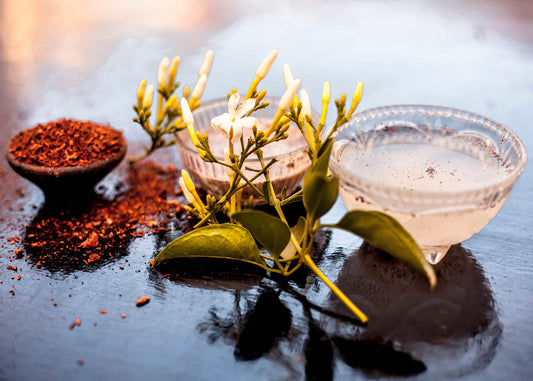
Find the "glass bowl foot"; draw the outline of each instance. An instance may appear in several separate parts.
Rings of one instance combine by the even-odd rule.
[[[421,248],[426,258],[426,259],[430,264],[435,265],[439,263],[444,257],[448,251],[451,245],[445,245],[441,246],[423,247]]]

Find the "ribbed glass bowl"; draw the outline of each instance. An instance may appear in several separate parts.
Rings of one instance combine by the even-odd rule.
[[[382,211],[396,218],[411,234],[425,253],[429,262],[436,264],[443,258],[451,245],[464,241],[483,228],[500,210],[525,166],[527,159],[525,147],[516,134],[504,125],[474,113],[446,107],[423,105],[395,105],[370,109],[356,114],[337,133],[331,155],[330,168],[340,181],[340,194],[348,209],[375,210]]]
[[[305,140],[296,126],[290,126],[288,139],[271,144],[264,148],[264,162],[268,163],[273,156],[278,161],[270,167],[270,178],[277,196],[281,196],[282,189],[286,187],[288,195],[292,194],[298,187],[310,165],[310,161],[306,151],[307,145]],[[175,134],[175,139],[183,164],[197,185],[218,198],[222,197],[229,188],[229,178],[225,167],[219,164],[206,162],[202,160],[197,150],[193,145],[187,130],[183,130]],[[196,131],[207,133],[212,151],[220,161],[224,161],[223,149],[228,147],[228,140],[222,133],[215,130],[211,125],[211,119],[228,111],[228,103],[226,98],[206,102],[193,113]],[[266,124],[275,117],[279,98],[267,98],[263,99],[270,102],[269,107],[254,112],[253,116]],[[259,161],[255,156],[251,156],[245,163],[246,167],[257,169],[261,168]],[[251,187],[245,187],[243,193],[243,200],[247,200],[250,195],[257,196]],[[261,189],[265,179],[261,176],[252,183]],[[245,169],[244,174],[251,179],[256,173]],[[235,142],[236,154],[240,153],[240,143]],[[245,129],[243,137],[251,136],[251,130]]]

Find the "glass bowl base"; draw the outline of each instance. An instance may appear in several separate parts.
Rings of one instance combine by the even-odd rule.
[[[426,258],[426,259],[430,264],[435,265],[439,263],[444,257],[448,251],[451,246],[452,245],[442,245],[444,246],[439,246],[423,247],[421,248]]]

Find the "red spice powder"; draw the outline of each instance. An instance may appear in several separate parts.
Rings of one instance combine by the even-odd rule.
[[[150,161],[145,161],[129,167],[125,183],[127,187],[112,200],[107,200],[97,195],[94,200],[89,200],[83,205],[77,204],[67,208],[53,205],[44,208],[27,228],[23,242],[28,258],[38,266],[44,266],[52,270],[79,270],[127,254],[126,250],[132,238],[169,231],[169,224],[175,222],[180,225],[184,223],[185,212],[177,198],[177,172],[173,166],[162,168]]]
[[[108,126],[86,121],[81,121],[69,119],[63,119],[39,125],[23,131],[14,136],[8,148],[17,160],[24,163],[48,167],[64,167],[85,166],[96,163],[109,158],[119,152],[122,140],[122,133]]]

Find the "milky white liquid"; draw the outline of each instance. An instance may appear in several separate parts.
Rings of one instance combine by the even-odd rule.
[[[378,190],[383,186],[409,192],[405,199],[400,196],[395,200],[394,190],[387,195],[372,194],[372,190],[366,188],[364,192],[355,185],[349,185],[341,181],[340,194],[348,209],[373,210],[384,212],[396,218],[413,237],[422,248],[440,246],[446,249],[449,245],[464,241],[480,230],[494,217],[505,201],[506,197],[481,204],[477,201],[459,201],[460,195],[449,195],[450,204],[440,206],[419,204],[418,200],[410,201],[410,193],[422,192],[441,196],[446,193],[466,191],[475,191],[491,184],[506,174],[493,155],[471,153],[467,154],[442,145],[416,144],[402,143],[372,146],[361,151],[355,143],[348,143],[339,150],[332,159],[343,169],[359,179],[375,183]]]

